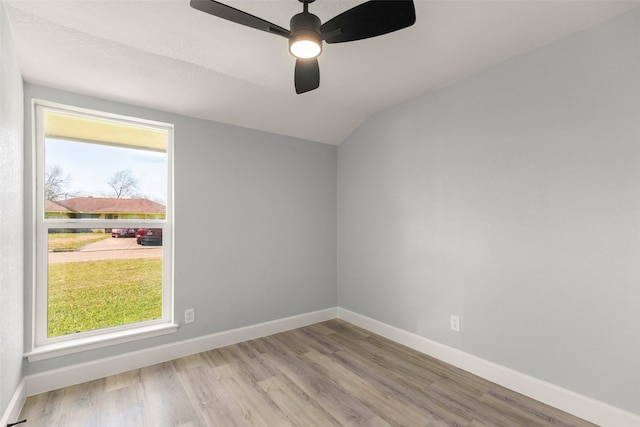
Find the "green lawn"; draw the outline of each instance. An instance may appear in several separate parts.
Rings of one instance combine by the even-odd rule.
[[[48,336],[52,337],[160,318],[162,314],[162,258],[150,258],[148,259],[119,259],[100,261],[49,264],[48,281],[49,290],[48,297]]]
[[[48,233],[48,249],[55,252],[64,251],[74,251],[88,244],[109,238],[111,238],[110,234],[102,233],[93,233]]]

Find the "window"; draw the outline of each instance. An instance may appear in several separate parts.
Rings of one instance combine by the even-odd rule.
[[[34,101],[36,193],[36,271],[34,309],[33,351],[27,355],[31,361],[175,331],[177,326],[173,323],[172,236],[172,125],[119,116],[38,101]]]

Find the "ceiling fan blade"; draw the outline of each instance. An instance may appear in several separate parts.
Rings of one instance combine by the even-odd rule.
[[[296,93],[299,94],[313,90],[318,88],[320,80],[319,66],[317,58],[297,58],[295,67],[294,78]]]
[[[193,8],[229,21],[267,32],[282,36],[286,38],[290,37],[290,31],[277,25],[222,3],[212,0],[191,0],[190,4]]]
[[[344,12],[324,23],[320,29],[324,40],[328,43],[336,43],[354,41],[382,35],[408,27],[414,24],[416,19],[413,0],[371,0]]]

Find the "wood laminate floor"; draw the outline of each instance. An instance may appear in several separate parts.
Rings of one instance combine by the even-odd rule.
[[[28,421],[23,427],[136,426],[376,426],[594,426],[568,414],[535,401],[340,320],[326,322],[210,351],[27,398],[21,416]]]

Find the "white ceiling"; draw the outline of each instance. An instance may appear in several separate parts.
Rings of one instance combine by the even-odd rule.
[[[295,95],[293,83],[294,58],[287,52],[287,39],[225,21],[191,8],[187,0],[2,0],[6,5],[23,75],[26,81],[118,101],[330,144],[340,144],[360,123],[373,114],[423,93],[443,86],[638,6],[640,1],[529,1],[523,0],[501,1],[416,1],[417,23],[410,28],[376,38],[348,43],[326,45],[320,58],[321,88],[301,95]],[[290,17],[301,11],[302,5],[296,0],[222,0],[227,4],[287,28]],[[318,0],[309,7],[323,22],[363,1]]]

